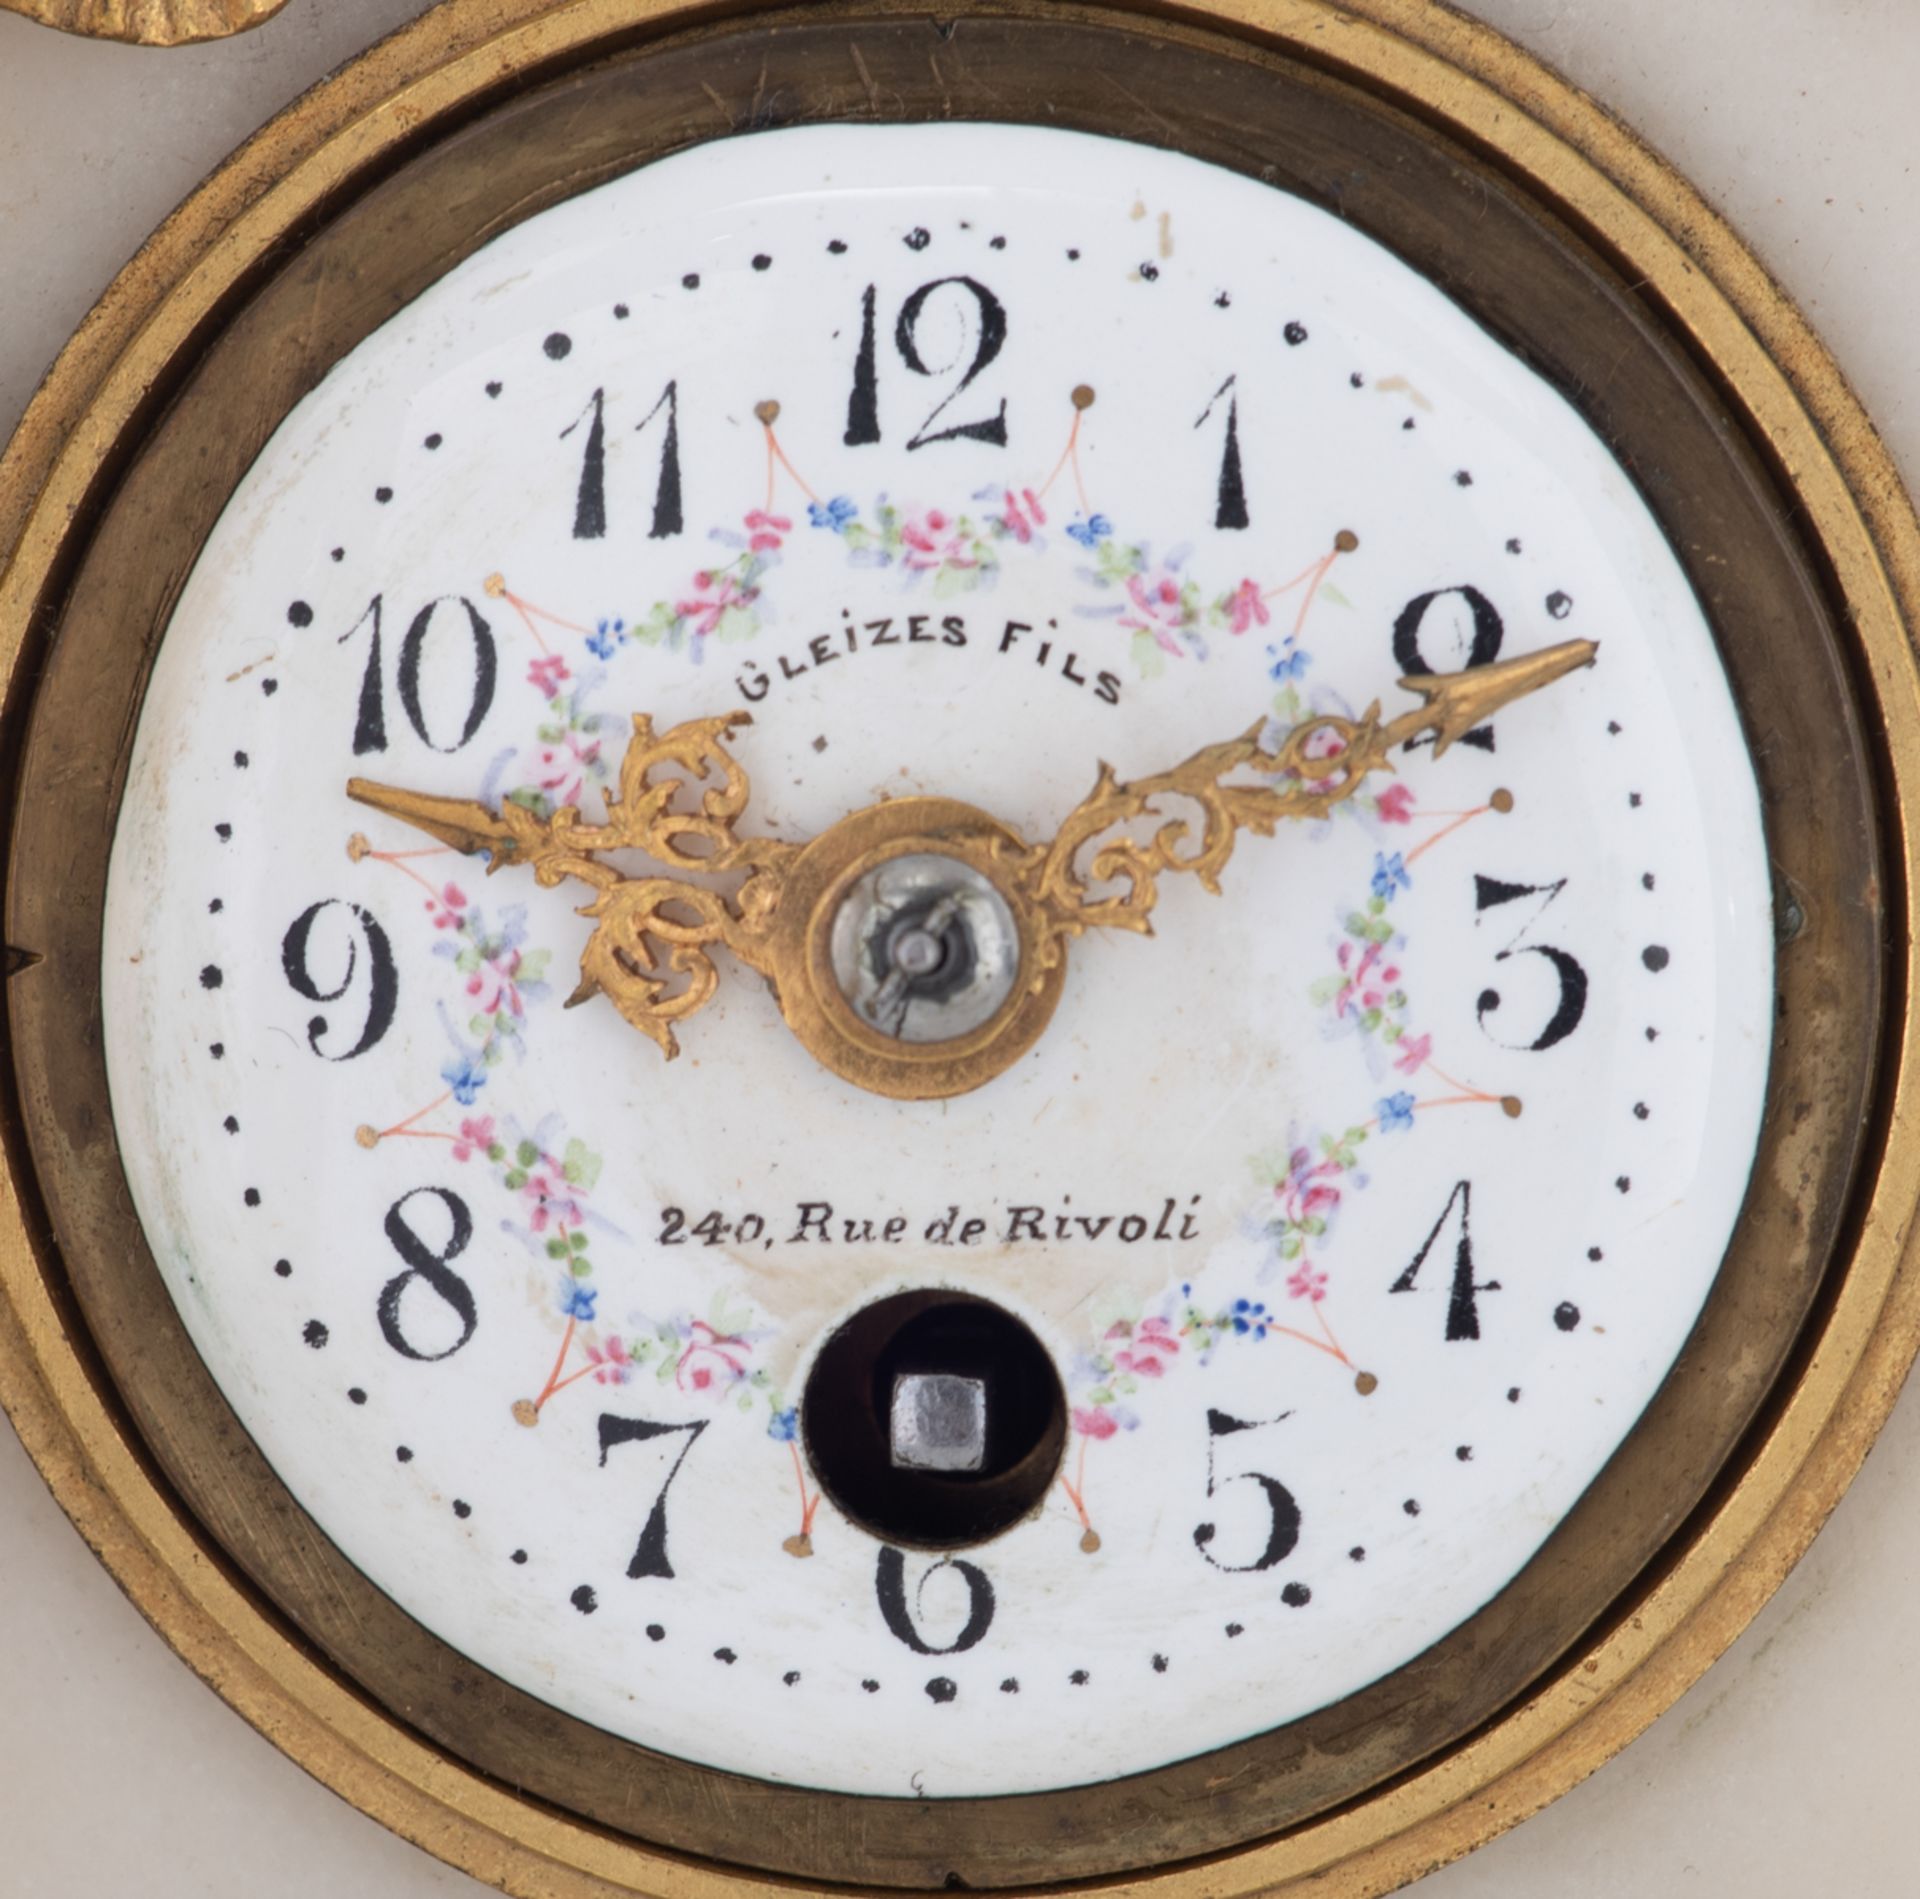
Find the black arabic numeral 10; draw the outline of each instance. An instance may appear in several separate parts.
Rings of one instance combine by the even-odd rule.
[[[377,1306],[378,1323],[389,1345],[406,1358],[421,1362],[436,1362],[450,1357],[471,1340],[477,1325],[477,1309],[471,1288],[448,1264],[465,1250],[473,1235],[473,1221],[468,1206],[457,1193],[438,1187],[421,1187],[402,1195],[385,1214],[384,1232],[406,1266],[381,1289]],[[458,1336],[438,1350],[423,1350],[409,1339],[403,1327],[403,1303],[417,1282],[438,1298],[461,1323]],[[435,1252],[415,1230],[407,1216],[408,1203],[426,1195],[440,1200],[450,1221],[450,1231],[442,1249]]]
[[[1271,1420],[1241,1420],[1210,1406],[1207,1413],[1207,1495],[1210,1500],[1229,1483],[1249,1482],[1259,1486],[1269,1513],[1265,1545],[1252,1562],[1226,1563],[1213,1553],[1218,1529],[1212,1520],[1197,1525],[1192,1533],[1195,1546],[1212,1566],[1230,1573],[1247,1573],[1268,1570],[1284,1560],[1298,1544],[1302,1516],[1293,1494],[1285,1485],[1268,1475],[1248,1470],[1219,1478],[1216,1467],[1216,1444],[1220,1439],[1282,1423],[1293,1413],[1289,1412]]]
[[[1556,989],[1554,1005],[1538,1033],[1525,1041],[1508,1041],[1496,1035],[1488,1019],[1503,1007],[1501,991],[1487,986],[1478,997],[1476,1013],[1481,1029],[1501,1046],[1534,1053],[1550,1049],[1570,1036],[1582,1021],[1590,988],[1587,971],[1571,953],[1554,946],[1522,942],[1524,937],[1566,886],[1565,877],[1547,885],[1511,883],[1475,874],[1476,924],[1486,912],[1533,896],[1541,899],[1529,918],[1495,957],[1496,963],[1522,956],[1543,958],[1555,973]]]
[[[630,1579],[656,1578],[671,1579],[676,1575],[668,1556],[667,1493],[696,1441],[707,1426],[707,1420],[673,1423],[627,1418],[604,1412],[598,1420],[599,1466],[605,1469],[610,1451],[620,1444],[642,1442],[684,1433],[685,1440],[667,1468],[656,1493],[626,1572]]]
[[[581,469],[576,491],[572,535],[575,539],[604,539],[608,525],[604,388],[596,388],[581,414],[559,434],[562,441],[573,435],[583,422],[588,424],[582,447]],[[667,413],[649,535],[652,540],[681,534],[684,526],[677,412],[677,380],[669,380],[655,405],[635,427],[635,434],[646,429],[664,407]]]
[[[960,1653],[975,1647],[987,1634],[994,1617],[996,1602],[993,1588],[985,1572],[969,1561],[948,1556],[936,1561],[923,1572],[915,1588],[912,1608],[907,1601],[904,1552],[895,1546],[885,1546],[879,1554],[876,1571],[876,1593],[881,1614],[889,1631],[915,1653],[928,1656]],[[933,1576],[949,1568],[963,1580],[967,1593],[967,1616],[955,1639],[942,1645],[931,1642],[921,1633],[915,1615],[926,1587]]]
[[[418,610],[401,642],[396,681],[402,709],[419,740],[438,752],[453,753],[463,748],[478,732],[492,706],[497,678],[497,650],[489,624],[466,596],[440,596]],[[445,745],[437,741],[428,728],[423,690],[429,668],[429,641],[439,609],[453,604],[464,610],[471,675],[466,685],[466,707],[458,735]],[[371,622],[370,649],[360,688],[352,750],[356,756],[388,750],[383,657],[383,595],[376,594],[358,621],[336,642],[343,644]],[[445,651],[446,639],[434,642],[436,651]],[[431,694],[437,705],[441,695]]]
[[[1402,677],[1422,677],[1490,664],[1498,659],[1505,638],[1502,617],[1483,593],[1469,584],[1430,591],[1415,597],[1399,612],[1392,630],[1392,652]],[[1495,749],[1493,725],[1489,724],[1462,734],[1461,742],[1489,752]],[[1429,635],[1438,638],[1450,633],[1449,650],[1429,654]],[[1430,735],[1406,742],[1405,751],[1434,743]]]
[[[1006,310],[994,293],[969,276],[956,275],[921,284],[903,303],[894,326],[895,347],[907,370],[924,377],[948,375],[967,362],[956,383],[928,415],[906,445],[910,451],[948,440],[975,440],[1002,447],[1007,443],[1006,402],[1003,397],[994,415],[935,429],[933,424],[999,355],[1008,336]],[[863,293],[861,339],[856,355],[843,440],[850,446],[872,445],[882,440],[878,411],[878,375],[876,357],[876,288],[870,284]],[[943,301],[958,314],[959,344],[950,360],[929,363],[921,323],[935,294],[951,288],[957,298]],[[965,299],[973,304],[969,319]]]
[[[358,1039],[344,1051],[332,1055],[319,1044],[330,1028],[327,1016],[315,1013],[306,1024],[308,1047],[324,1059],[343,1062],[364,1054],[382,1039],[393,1022],[398,998],[397,968],[386,932],[370,911],[341,899],[326,899],[308,906],[287,929],[281,944],[282,969],[289,984],[302,998],[315,1003],[332,1003],[346,997],[361,971],[362,943],[365,949],[366,1011]],[[316,928],[325,912],[341,910],[350,921],[344,943],[344,965],[335,984],[327,988],[313,970]]]
[[[1217,484],[1214,524],[1217,529],[1244,530],[1250,525],[1240,447],[1237,414],[1237,375],[1230,375],[1211,398],[1194,425],[1197,430],[1208,421],[1223,396],[1227,398],[1224,444]]]
[[[1470,1221],[1472,1184],[1464,1179],[1456,1183],[1441,1212],[1412,1259],[1389,1289],[1394,1294],[1415,1292],[1418,1273],[1451,1223],[1455,1226],[1453,1269],[1444,1337],[1449,1342],[1478,1340],[1481,1336],[1477,1294],[1501,1290],[1500,1281],[1476,1282]]]

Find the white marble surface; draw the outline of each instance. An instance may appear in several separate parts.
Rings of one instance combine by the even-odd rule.
[[[1598,1898],[1599,1894],[1904,1895],[1914,1880],[1901,1814],[1919,1728],[1920,1622],[1911,1605],[1920,1541],[1910,1500],[1920,1488],[1920,1406],[1907,1402],[1814,1551],[1731,1654],[1640,1743],[1553,1809],[1421,1888],[1436,1899]],[[377,1891],[397,1899],[482,1890],[389,1836],[308,1781],[194,1681],[142,1624],[60,1515],[11,1436],[0,1434],[0,1899],[118,1891],[175,1899]],[[1890,0],[1808,6],[1616,0],[1604,7],[1535,0],[1480,0],[1472,9],[1568,71],[1661,147],[1726,211],[1826,335],[1911,478],[1920,476],[1919,380],[1906,358],[1920,249],[1906,218],[1920,131],[1904,92],[1920,43],[1920,15]],[[231,145],[312,78],[418,8],[404,0],[297,0],[280,19],[233,45],[169,55],[84,45],[0,15],[0,430],[10,426],[61,340],[147,231]]]

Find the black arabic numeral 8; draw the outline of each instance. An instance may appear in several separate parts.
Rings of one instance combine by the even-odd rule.
[[[465,1250],[473,1235],[473,1222],[468,1206],[459,1195],[440,1187],[421,1187],[404,1194],[389,1208],[384,1221],[385,1233],[406,1267],[386,1283],[378,1297],[377,1316],[381,1331],[391,1347],[405,1357],[420,1362],[436,1362],[452,1356],[472,1338],[478,1322],[473,1290],[448,1264]],[[408,1338],[402,1323],[402,1305],[417,1281],[447,1306],[462,1325],[458,1336],[438,1350],[422,1350]],[[425,1195],[441,1200],[451,1223],[444,1246],[436,1253],[414,1229],[407,1216],[408,1203]]]
[[[899,1547],[885,1546],[879,1554],[876,1572],[876,1592],[881,1614],[889,1631],[917,1655],[959,1654],[976,1646],[986,1636],[995,1615],[996,1599],[989,1578],[977,1565],[959,1558],[944,1557],[928,1566],[915,1588],[912,1608],[907,1601],[904,1553]],[[914,1615],[929,1580],[943,1569],[952,1569],[964,1582],[967,1593],[967,1619],[953,1640],[942,1645],[928,1641],[921,1632]]]
[[[1213,1554],[1218,1528],[1212,1520],[1196,1525],[1192,1535],[1196,1547],[1207,1562],[1227,1573],[1248,1573],[1268,1570],[1284,1560],[1297,1545],[1301,1528],[1301,1513],[1292,1492],[1276,1479],[1258,1472],[1244,1471],[1221,1478],[1217,1475],[1215,1448],[1217,1440],[1284,1422],[1291,1412],[1271,1420],[1241,1420],[1210,1406],[1207,1413],[1207,1496],[1211,1499],[1228,1484],[1247,1482],[1259,1485],[1268,1514],[1265,1545],[1252,1562],[1228,1563]]]
[[[364,1054],[381,1040],[393,1022],[398,1000],[397,970],[387,933],[369,910],[340,899],[326,899],[307,907],[286,930],[281,947],[282,968],[289,985],[302,997],[313,1003],[334,1003],[349,994],[361,969],[361,942],[365,944],[367,1005],[360,1034],[352,1046],[334,1055],[319,1045],[330,1027],[326,1015],[316,1014],[306,1023],[308,1047],[324,1059],[343,1062]],[[334,986],[325,988],[313,969],[316,927],[324,913],[336,909],[347,913],[352,927],[345,940],[344,966]]]
[[[397,686],[402,707],[416,736],[432,749],[445,753],[458,752],[476,735],[491,709],[497,680],[497,650],[489,624],[467,596],[442,596],[427,603],[416,613],[401,644],[397,669]],[[458,736],[445,745],[438,742],[429,731],[422,687],[428,664],[428,641],[438,608],[455,603],[465,611],[471,661],[466,708]],[[352,750],[356,756],[387,751],[383,657],[384,596],[376,594],[358,621],[336,642],[343,644],[371,622],[370,647],[359,691]]]

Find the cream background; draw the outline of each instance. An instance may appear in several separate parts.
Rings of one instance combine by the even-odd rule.
[[[1920,1405],[1908,1402],[1809,1559],[1723,1663],[1639,1744],[1551,1811],[1422,1887],[1423,1899],[1599,1899],[1600,1894],[1906,1894],[1914,1884],[1903,1816],[1919,1724],[1920,1628],[1909,1586],[1920,1569],[1920,1530],[1907,1500],[1920,1488]],[[0,1432],[0,1899],[128,1891],[161,1899],[477,1893],[482,1889],[394,1839],[306,1779],[193,1681],[127,1606],[49,1499],[11,1434]],[[1920,244],[1906,223],[1920,133],[1905,92],[1920,45],[1920,15],[1887,0],[1808,4],[1617,0],[1604,7],[1536,0],[1480,0],[1471,9],[1565,69],[1628,118],[1725,210],[1827,336],[1910,477],[1920,480],[1920,378],[1903,356],[1920,275]],[[10,427],[61,341],[145,233],[230,147],[306,83],[420,7],[405,0],[297,0],[279,20],[230,45],[167,55],[84,44],[0,15],[0,431]]]

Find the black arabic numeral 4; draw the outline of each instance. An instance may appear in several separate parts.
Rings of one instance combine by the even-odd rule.
[[[1210,1406],[1207,1413],[1208,1436],[1206,1494],[1210,1500],[1230,1483],[1253,1483],[1260,1488],[1268,1515],[1265,1545],[1253,1561],[1241,1563],[1223,1562],[1214,1552],[1218,1526],[1210,1520],[1196,1526],[1192,1535],[1196,1547],[1207,1562],[1227,1573],[1248,1573],[1268,1570],[1284,1560],[1298,1544],[1302,1516],[1292,1492],[1276,1479],[1258,1472],[1244,1471],[1221,1477],[1217,1474],[1215,1448],[1218,1440],[1283,1422],[1292,1415],[1291,1411],[1271,1420],[1241,1420]]]
[[[676,1423],[627,1418],[603,1412],[598,1421],[599,1466],[605,1469],[610,1451],[617,1446],[684,1434],[685,1440],[665,1470],[626,1572],[630,1579],[656,1578],[671,1579],[676,1575],[668,1556],[667,1494],[696,1441],[707,1426],[707,1420]]]
[[[1238,430],[1236,375],[1229,376],[1211,398],[1194,425],[1197,430],[1206,423],[1224,396],[1227,401],[1224,443],[1217,484],[1214,524],[1217,529],[1244,530],[1250,526]]]
[[[1475,1341],[1481,1337],[1477,1294],[1501,1290],[1500,1281],[1476,1282],[1471,1232],[1471,1183],[1463,1179],[1456,1183],[1441,1212],[1412,1259],[1389,1289],[1393,1294],[1415,1292],[1418,1274],[1450,1224],[1454,1225],[1453,1269],[1444,1337],[1448,1342]]]
[[[876,1571],[876,1593],[881,1614],[889,1631],[916,1654],[932,1656],[960,1653],[975,1647],[986,1635],[994,1618],[996,1598],[986,1573],[972,1562],[948,1556],[930,1564],[915,1586],[912,1608],[908,1603],[904,1552],[895,1546],[885,1546],[879,1554]],[[967,1616],[955,1639],[943,1644],[928,1641],[915,1618],[928,1582],[939,1572],[950,1569],[963,1581],[967,1594]]]
[[[489,624],[466,596],[443,596],[427,603],[416,613],[401,644],[397,668],[397,686],[402,707],[415,734],[432,749],[445,753],[457,752],[476,735],[492,706],[497,678],[497,650]],[[465,684],[466,707],[458,735],[448,744],[439,744],[428,729],[425,696],[439,702],[440,694],[422,695],[429,666],[429,640],[439,608],[456,603],[465,613],[472,678]],[[371,622],[370,646],[358,696],[353,746],[356,757],[388,749],[385,715],[382,632],[384,612],[384,596],[376,594],[365,611],[338,643],[343,644]]]
[[[1483,593],[1469,584],[1425,592],[1408,602],[1397,617],[1392,630],[1392,652],[1401,676],[1420,677],[1490,664],[1498,658],[1505,638],[1502,617]],[[1494,727],[1489,724],[1462,734],[1461,742],[1489,752],[1495,750]],[[1430,735],[1406,742],[1405,751],[1434,743]],[[1445,646],[1429,651],[1442,640]]]
[[[465,1201],[456,1193],[439,1187],[421,1187],[402,1195],[390,1208],[384,1220],[385,1233],[406,1267],[381,1289],[377,1305],[378,1324],[389,1345],[403,1356],[422,1363],[447,1359],[467,1344],[477,1327],[477,1309],[471,1288],[448,1264],[465,1250],[473,1235],[472,1215]],[[425,1350],[411,1340],[403,1326],[403,1305],[417,1283],[435,1295],[461,1323],[458,1336],[439,1350]],[[436,1252],[413,1227],[407,1215],[408,1203],[425,1196],[439,1199],[451,1223],[448,1238]]]
[[[326,899],[308,906],[286,930],[281,947],[282,969],[289,984],[300,996],[313,1003],[333,1003],[347,996],[361,972],[362,944],[365,955],[366,1011],[358,1038],[342,1052],[330,1053],[320,1045],[330,1026],[326,1015],[314,1014],[307,1023],[308,1047],[325,1060],[346,1061],[366,1053],[382,1039],[392,1024],[399,999],[397,970],[387,933],[369,910],[341,899]],[[344,964],[328,959],[340,971],[338,981],[328,988],[314,971],[317,927],[324,945],[330,932],[319,922],[327,912],[342,911],[349,920],[344,942]]]
[[[1496,1035],[1489,1019],[1504,1007],[1501,992],[1490,986],[1482,990],[1475,1009],[1482,1031],[1502,1047],[1534,1053],[1550,1049],[1571,1035],[1583,1019],[1590,987],[1588,973],[1573,955],[1561,948],[1522,940],[1567,885],[1565,877],[1549,884],[1510,883],[1475,874],[1476,924],[1486,912],[1533,896],[1541,899],[1527,920],[1494,959],[1498,963],[1524,956],[1543,958],[1555,974],[1555,1003],[1537,1034],[1516,1042]]]

